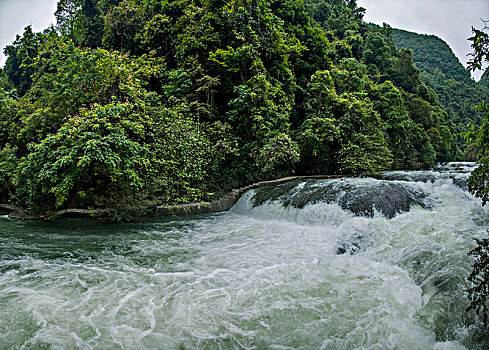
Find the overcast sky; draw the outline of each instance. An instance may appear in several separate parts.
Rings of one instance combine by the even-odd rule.
[[[462,63],[466,63],[468,59],[466,55],[471,52],[470,43],[466,40],[471,34],[471,25],[481,29],[482,25],[480,18],[489,19],[489,0],[358,0],[358,5],[368,9],[364,18],[367,22],[371,22],[381,25],[384,21],[393,27],[425,34],[434,34],[445,40],[450,46]],[[14,40],[16,35],[23,33],[23,28],[29,24],[33,25],[34,31],[40,31],[55,22],[54,13],[56,9],[57,0],[0,0],[0,45],[2,49],[0,57],[0,66],[4,66],[5,58],[3,54],[3,48]]]
[[[483,25],[482,19],[489,20],[489,0],[357,0],[359,6],[366,8],[365,21],[382,25],[384,21],[393,27],[424,34],[434,34],[446,41],[459,59],[465,65],[469,58],[465,55],[471,52],[470,42],[466,40],[472,35],[471,26],[482,29]],[[473,75],[477,80],[480,76],[480,72]]]
[[[34,31],[38,32],[48,27],[51,23],[55,24],[54,12],[56,11],[57,0],[0,0],[0,45],[1,49],[0,60],[0,66],[4,65],[6,57],[2,53],[6,45],[10,44],[15,40],[16,34],[22,34],[26,26],[32,25]]]

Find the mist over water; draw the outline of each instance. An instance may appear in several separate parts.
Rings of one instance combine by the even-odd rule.
[[[431,171],[385,173],[381,179],[308,180],[292,184],[258,205],[254,190],[245,194],[230,212],[165,222],[132,224],[102,224],[96,221],[69,220],[51,224],[13,221],[3,217],[0,221],[0,348],[31,349],[97,349],[106,348],[139,349],[489,349],[489,336],[474,313],[466,311],[466,278],[471,269],[472,259],[466,253],[475,246],[474,238],[484,238],[489,223],[487,210],[463,187],[473,164],[449,164]],[[362,197],[362,202],[353,199],[369,191],[387,196],[389,206],[399,206],[390,219],[375,195]]]

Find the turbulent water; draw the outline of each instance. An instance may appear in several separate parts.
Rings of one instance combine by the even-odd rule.
[[[301,181],[245,194],[230,212],[166,222],[118,225],[76,220],[47,224],[11,221],[4,216],[0,221],[0,349],[358,349],[489,349],[489,335],[473,312],[466,312],[466,278],[471,269],[472,259],[466,253],[475,246],[474,238],[483,238],[489,225],[489,213],[466,191],[465,184],[472,164],[450,164],[430,171],[384,173],[381,180],[369,178]]]

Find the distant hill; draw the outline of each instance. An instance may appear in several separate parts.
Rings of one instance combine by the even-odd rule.
[[[489,77],[486,73],[479,83],[472,79],[446,42],[434,35],[419,34],[403,30],[393,29],[393,38],[398,48],[405,48],[412,51],[415,64],[420,70],[421,79],[437,93],[440,105],[449,113],[449,117],[454,124],[454,131],[458,134],[465,131],[469,122],[477,123],[478,117],[475,107],[480,102],[489,98]]]
[[[489,70],[486,70],[479,81],[478,84],[487,87],[485,88],[489,88]]]

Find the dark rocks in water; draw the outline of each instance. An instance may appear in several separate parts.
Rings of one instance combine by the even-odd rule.
[[[369,246],[371,242],[361,233],[357,233],[350,237],[349,241],[344,241],[339,244],[336,249],[336,255],[343,255],[347,253],[353,255],[360,252],[365,250],[367,246]]]
[[[436,179],[440,178],[440,174],[435,173],[431,172],[419,171],[418,172],[414,171],[407,172],[388,172],[380,174],[380,179],[384,180],[395,181],[418,182],[428,183],[429,182],[433,183]]]
[[[342,255],[346,253],[349,249],[349,246],[345,244],[340,245],[337,249],[336,252],[337,255]]]
[[[456,186],[465,191],[468,191],[468,177],[454,177],[452,180],[455,186]]]
[[[337,180],[296,182],[277,186],[271,189],[262,189],[258,190],[252,200],[256,207],[268,200],[279,200],[286,206],[292,206],[298,208],[302,208],[309,204],[324,203],[337,203],[342,209],[351,211],[354,215],[373,217],[377,210],[388,218],[392,218],[399,213],[409,211],[413,205],[418,205],[424,208],[428,206],[425,193],[421,190],[409,187],[399,183],[369,179],[343,179]]]
[[[278,200],[291,191],[297,187],[303,181],[299,180],[295,180],[283,184],[256,189],[256,191],[253,197],[253,204],[255,207],[261,205],[267,201],[273,201]]]

